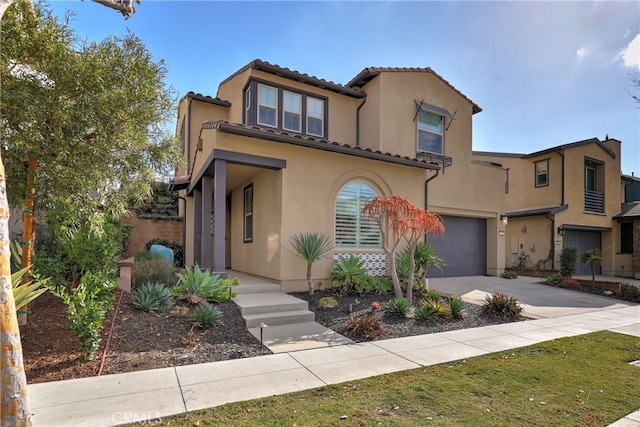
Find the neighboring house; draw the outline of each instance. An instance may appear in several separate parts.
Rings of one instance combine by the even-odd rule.
[[[633,274],[628,274],[629,272],[625,271],[626,274],[619,274],[620,276],[633,277],[640,280],[640,178],[634,176],[622,175],[623,197],[623,203],[619,214],[615,215],[614,218],[618,223],[621,231],[620,260],[621,265],[632,266],[632,270]]]
[[[601,140],[594,138],[562,145],[525,155],[481,152],[473,152],[476,160],[496,164],[505,169],[507,190],[505,207],[507,219],[507,266],[516,265],[522,260],[549,269],[558,269],[558,255],[561,249],[571,246],[578,248],[579,255],[590,249],[601,249],[603,258],[601,274],[633,277],[633,271],[640,271],[637,266],[633,267],[628,249],[623,223],[613,219],[619,214],[622,201],[620,168],[621,142],[614,139]],[[577,274],[590,274],[590,266],[578,262]]]
[[[344,86],[255,59],[220,83],[216,98],[189,92],[179,103],[178,132],[184,148],[187,169],[179,171],[172,185],[185,195],[185,256],[187,265],[197,264],[221,273],[228,268],[280,281],[286,291],[305,289],[305,264],[295,253],[289,242],[294,233],[319,232],[330,236],[335,245],[333,258],[351,253],[363,258],[372,274],[386,274],[386,263],[377,226],[360,218],[360,210],[369,196],[398,194],[443,216],[447,235],[430,239],[447,262],[444,275],[495,275],[503,272],[506,251],[503,221],[505,194],[505,170],[472,159],[472,117],[482,109],[430,68],[366,68]],[[326,280],[332,266],[329,259],[314,268],[314,277]]]

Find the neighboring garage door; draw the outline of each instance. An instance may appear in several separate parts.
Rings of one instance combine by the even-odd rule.
[[[576,247],[578,250],[578,257],[576,273],[578,275],[591,275],[590,265],[586,264],[582,264],[580,261],[580,255],[588,250],[592,249],[601,248],[601,233],[598,231],[566,230],[563,239],[563,248],[570,247]],[[596,274],[600,274],[600,268],[597,267]]]
[[[444,259],[447,265],[443,269],[443,273],[433,268],[429,270],[429,277],[438,277],[443,276],[447,277],[481,275],[486,275],[487,271],[486,264],[487,254],[486,219],[446,216],[442,216],[446,230],[444,236],[429,236],[429,241],[440,257]]]

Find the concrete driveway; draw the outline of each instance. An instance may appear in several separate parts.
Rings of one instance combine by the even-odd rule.
[[[533,318],[550,318],[582,313],[633,306],[638,306],[638,317],[640,317],[640,305],[635,304],[611,298],[557,288],[540,284],[542,278],[522,276],[516,279],[504,279],[499,277],[483,276],[470,276],[464,277],[439,278],[435,277],[429,278],[430,288],[437,290],[444,295],[458,294],[464,301],[481,305],[488,294],[500,292],[516,298],[524,309],[524,315]]]

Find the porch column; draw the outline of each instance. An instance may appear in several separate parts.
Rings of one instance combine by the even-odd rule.
[[[220,273],[225,273],[225,246],[226,230],[225,231],[226,222],[226,160],[218,159],[214,159],[214,210],[215,214],[214,227],[214,259],[213,263],[214,271]]]
[[[204,176],[201,181],[202,185],[201,188],[202,194],[201,198],[202,202],[200,227],[201,235],[201,252],[201,262],[200,267],[207,269],[211,268],[212,248],[210,231],[211,227],[212,197],[212,178],[210,177]]]
[[[202,227],[202,191],[198,189],[194,189],[194,222],[193,251],[193,261],[194,265],[201,265],[201,249]]]

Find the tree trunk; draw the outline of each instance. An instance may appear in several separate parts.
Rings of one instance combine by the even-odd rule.
[[[35,177],[37,166],[37,157],[31,153],[28,157],[28,164],[25,199],[23,211],[23,230],[22,253],[22,262],[21,267],[22,269],[33,266],[35,239],[36,235],[35,218],[34,212],[35,210]],[[28,304],[23,312],[18,314],[19,325],[27,325],[27,312],[30,306]],[[26,284],[33,279],[29,270],[23,277],[22,284]]]
[[[312,267],[312,263],[308,263],[307,270],[307,279],[308,283],[309,295],[314,295],[314,288],[312,280],[311,271]]]
[[[1,348],[0,365],[1,403],[0,407],[1,419],[0,426],[31,426],[31,417],[27,401],[27,383],[24,368],[21,343],[11,279],[10,264],[9,229],[8,225],[9,217],[9,208],[7,199],[5,170],[0,152],[0,336]]]
[[[409,253],[410,261],[410,267],[408,280],[406,293],[406,297],[411,303],[413,295],[412,292],[415,279],[415,247],[411,244]]]

